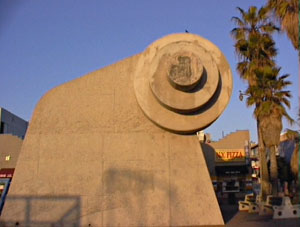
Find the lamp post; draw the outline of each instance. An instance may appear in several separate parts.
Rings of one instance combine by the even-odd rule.
[[[240,89],[239,91],[239,97],[240,101],[243,101],[243,97],[246,96],[250,97],[249,96],[249,95],[245,93],[243,93]]]

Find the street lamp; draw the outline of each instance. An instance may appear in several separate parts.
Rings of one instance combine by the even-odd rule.
[[[241,89],[240,91],[239,89],[239,94],[240,92],[239,97],[240,101],[243,101],[243,97],[246,96],[250,96],[245,93],[242,93]]]

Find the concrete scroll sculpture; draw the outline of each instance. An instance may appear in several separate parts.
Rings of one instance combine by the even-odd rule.
[[[59,86],[45,94],[35,108],[20,154],[9,192],[0,219],[0,226],[13,226],[17,223],[21,226],[197,226],[220,225],[224,224],[205,161],[199,142],[194,132],[211,124],[216,120],[228,104],[231,93],[232,83],[230,68],[223,54],[214,44],[199,36],[191,34],[175,34],[164,37],[153,43],[143,52]]]

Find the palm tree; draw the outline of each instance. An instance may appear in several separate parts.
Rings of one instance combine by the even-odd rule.
[[[274,67],[275,65],[274,57],[278,54],[272,37],[273,33],[279,30],[269,19],[267,9],[263,7],[258,10],[256,7],[252,6],[246,11],[238,7],[238,10],[241,15],[241,18],[237,17],[232,17],[232,19],[235,23],[238,26],[232,30],[231,33],[235,41],[235,50],[239,59],[241,60],[237,65],[237,69],[242,79],[247,81],[249,86],[246,93],[249,97],[256,98],[254,103],[257,110],[260,106],[260,98],[258,95],[258,100],[256,99],[259,89],[257,76],[257,72],[264,71],[265,67]],[[257,123],[258,140],[261,166],[261,196],[264,201],[269,193],[269,179],[266,158],[266,153],[263,141],[261,122],[264,119],[256,117]]]
[[[300,11],[299,4],[298,0],[268,0],[267,7],[272,13],[273,18],[280,23],[282,29],[287,35],[291,41],[295,49],[298,50],[299,62],[300,60],[300,39],[299,32],[300,28],[299,19]],[[298,164],[299,142],[296,142],[296,146],[291,160],[291,168],[296,176],[298,176],[298,168],[299,170]],[[300,180],[298,180],[298,186],[297,184],[298,190],[300,187]],[[300,109],[299,112],[300,115]],[[299,118],[298,121],[299,123]]]
[[[237,70],[242,78],[248,82],[250,86],[255,85],[256,81],[256,77],[254,72],[257,68],[262,67],[262,69],[265,65],[269,65],[273,66],[275,64],[273,59],[277,55],[277,51],[275,47],[275,44],[271,36],[275,31],[279,31],[279,28],[274,25],[269,19],[267,9],[262,7],[258,11],[256,7],[252,6],[246,13],[243,9],[237,7],[242,17],[240,18],[236,17],[232,17],[232,19],[238,27],[232,29],[231,33],[233,37],[236,41],[235,45],[235,49],[238,56],[241,61],[237,65]]]
[[[291,98],[290,91],[283,90],[292,83],[286,80],[289,75],[279,76],[280,68],[267,66],[262,70],[260,69],[256,71],[257,85],[248,88],[247,92],[253,94],[247,98],[247,105],[250,106],[255,105],[254,115],[260,122],[260,128],[263,142],[266,148],[268,148],[270,153],[270,175],[272,186],[272,194],[277,196],[277,186],[278,176],[276,156],[276,147],[278,147],[280,142],[280,136],[282,129],[282,118],[285,117],[291,124],[294,120],[287,114],[285,107],[290,108],[289,98]]]
[[[274,19],[278,21],[281,25],[281,29],[286,32],[287,35],[291,41],[295,49],[299,49],[299,19],[298,14],[299,16],[298,0],[268,0],[267,6],[271,11],[273,14]]]

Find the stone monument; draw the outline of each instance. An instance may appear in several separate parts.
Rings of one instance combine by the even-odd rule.
[[[45,95],[36,106],[19,158],[10,190],[1,217],[2,225],[8,225],[17,223],[21,226],[192,226],[224,225],[224,224],[202,151],[196,136],[195,132],[207,127],[217,119],[228,104],[232,89],[232,77],[230,67],[222,52],[211,42],[199,36],[191,34],[174,34],[162,38],[150,45],[144,52],[54,88]]]

